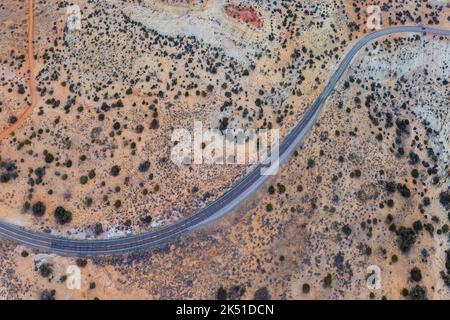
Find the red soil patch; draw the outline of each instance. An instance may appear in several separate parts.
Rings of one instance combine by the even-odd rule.
[[[248,23],[257,28],[261,28],[262,26],[262,22],[258,16],[254,8],[250,7],[246,7],[231,5],[227,5],[224,9],[226,14],[231,17],[235,19],[237,19],[246,23]]]

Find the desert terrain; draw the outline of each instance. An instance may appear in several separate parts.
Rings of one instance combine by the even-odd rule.
[[[423,25],[450,29],[450,9],[448,1],[240,1],[236,0],[170,1],[75,1],[81,10],[82,30],[68,30],[67,6],[74,4],[63,1],[34,1],[31,29],[29,1],[9,0],[0,5],[0,154],[0,219],[29,229],[73,238],[102,239],[144,232],[172,223],[206,206],[237,182],[247,171],[248,165],[175,165],[170,158],[174,128],[192,128],[195,121],[202,121],[204,127],[222,130],[228,128],[279,129],[282,139],[320,93],[338,63],[356,40],[368,33],[366,7],[373,4],[381,7],[381,28],[399,25]],[[450,43],[447,36],[401,34],[384,37],[366,46],[352,62],[307,138],[280,171],[247,203],[228,216],[155,250],[86,259],[53,255],[7,241],[0,242],[0,297],[4,299],[254,299],[450,299],[450,252],[449,243],[450,195],[449,160],[450,150],[449,109]],[[66,270],[76,264],[82,271],[82,288],[77,290],[68,289]],[[376,266],[381,270],[381,288],[372,290],[367,287],[367,267]]]

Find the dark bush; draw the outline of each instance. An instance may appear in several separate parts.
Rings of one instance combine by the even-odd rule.
[[[402,296],[406,297],[410,294],[409,293],[408,289],[404,288],[403,287],[401,294],[402,292]]]
[[[421,222],[422,221],[417,220],[419,221],[415,221],[413,224],[413,228],[416,232],[420,232],[423,228],[423,226]]]
[[[86,176],[81,176],[80,179],[80,184],[84,185],[85,184],[88,182],[88,177]]]
[[[150,162],[148,161],[146,161],[142,163],[139,166],[139,171],[143,173],[148,171],[150,168]]]
[[[227,294],[227,298],[230,300],[238,300],[242,298],[246,291],[246,288],[242,286],[237,285],[233,285],[235,286],[230,287]]]
[[[111,168],[111,175],[115,177],[119,175],[120,174],[120,170],[121,170],[119,166],[115,165]]]
[[[17,122],[18,118],[15,116],[10,116],[8,119],[8,123],[11,124],[13,124]]]
[[[397,184],[397,189],[402,196],[406,198],[409,198],[411,194],[411,193],[407,186],[403,184],[404,185],[400,184]]]
[[[329,273],[328,273],[323,280],[323,283],[324,287],[330,287],[332,283],[332,275]]]
[[[18,93],[20,94],[24,94],[25,92],[25,87],[23,85],[19,85],[18,88]]]
[[[152,216],[148,215],[144,216],[141,219],[142,222],[146,224],[150,224],[151,223],[153,219],[152,220]]]
[[[432,224],[428,223],[427,223],[425,225],[424,223],[424,228],[432,237],[434,233],[434,226]]]
[[[63,225],[72,221],[72,213],[69,211],[60,206],[55,209],[54,213],[57,223]]]
[[[343,226],[342,230],[345,235],[348,236],[350,235],[352,231],[348,224],[347,224]]]
[[[270,300],[270,295],[267,288],[265,287],[263,287],[254,292],[254,300]]]
[[[53,162],[54,160],[54,156],[51,154],[47,152],[46,154],[45,152],[45,162],[49,164]]]
[[[414,267],[410,272],[411,279],[416,282],[417,282],[421,281],[422,277],[421,271],[418,267]]]
[[[278,192],[281,194],[285,192],[286,191],[286,187],[285,186],[281,184],[277,184]]]
[[[392,181],[391,182],[387,182],[386,185],[386,189],[388,192],[392,192],[391,193],[396,191],[396,183]]]
[[[89,179],[91,179],[91,180],[95,178],[96,174],[95,170],[90,170],[88,174]]]
[[[393,208],[394,206],[394,200],[392,199],[388,199],[386,202],[386,203],[389,208]]]
[[[122,203],[121,200],[116,200],[114,204],[114,206],[116,209],[120,209],[118,208],[122,207]]]
[[[226,300],[227,296],[227,290],[221,286],[217,291],[216,295],[216,299],[219,300]]]
[[[426,290],[424,287],[417,285],[411,291],[409,295],[412,300],[427,300],[426,291]]]
[[[229,119],[226,117],[225,117],[219,120],[219,130],[222,131],[226,130],[228,127],[229,123]]]
[[[94,231],[97,236],[101,234],[102,232],[103,234],[103,227],[101,223],[96,223],[94,227]]]
[[[40,299],[43,300],[55,300],[55,298],[56,290],[48,290],[46,289],[40,293]]]
[[[416,240],[416,234],[413,229],[404,227],[400,227],[398,231],[399,243],[400,250],[404,253],[409,252],[409,251],[414,244]]]
[[[302,291],[304,294],[308,294],[310,291],[310,285],[306,283],[305,284],[304,283],[302,287]]]
[[[39,267],[39,272],[42,277],[47,278],[53,273],[53,270],[51,265],[47,263],[42,263]]]
[[[87,260],[86,259],[78,258],[76,261],[76,265],[81,268],[82,268],[86,267],[87,263]]]
[[[159,127],[159,123],[157,119],[153,119],[150,124],[149,128],[152,129],[158,129]]]
[[[40,201],[32,205],[32,212],[34,216],[41,217],[45,214],[46,208],[46,206]]]
[[[1,174],[0,175],[0,183],[6,183],[10,181],[11,177],[9,173],[3,173]]]
[[[441,192],[439,198],[440,202],[442,205],[446,210],[450,210],[450,190],[445,191],[447,192]]]
[[[386,223],[389,224],[393,222],[393,218],[394,219],[392,214],[388,214],[386,218]]]
[[[138,134],[142,133],[144,130],[144,126],[140,125],[137,125],[136,129],[135,129]]]

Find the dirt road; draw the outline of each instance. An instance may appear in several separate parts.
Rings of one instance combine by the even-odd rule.
[[[37,98],[35,78],[35,66],[33,45],[34,25],[34,0],[28,0],[28,36],[27,34],[28,41],[28,84],[30,99],[30,103],[25,105],[21,114],[17,118],[16,122],[0,130],[0,140],[4,139],[21,127],[24,122],[32,113],[37,103]]]

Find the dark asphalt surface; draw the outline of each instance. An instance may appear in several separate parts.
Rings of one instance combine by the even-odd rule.
[[[0,222],[0,237],[15,241],[23,245],[58,254],[77,256],[93,256],[125,253],[137,250],[153,248],[164,244],[189,231],[225,215],[235,208],[246,199],[266,181],[269,175],[261,175],[261,169],[276,170],[276,164],[270,167],[260,164],[255,167],[233,187],[209,205],[188,217],[170,225],[139,235],[132,235],[121,238],[100,240],[80,240],[68,239],[48,234],[33,232],[11,224]],[[279,147],[279,153],[280,165],[286,160],[299,145],[314,124],[325,102],[333,91],[336,85],[349,66],[356,54],[368,43],[378,38],[395,33],[429,33],[435,35],[450,36],[450,30],[439,29],[416,26],[402,26],[379,30],[369,34],[358,41],[347,53],[322,92],[302,118],[289,133]]]

